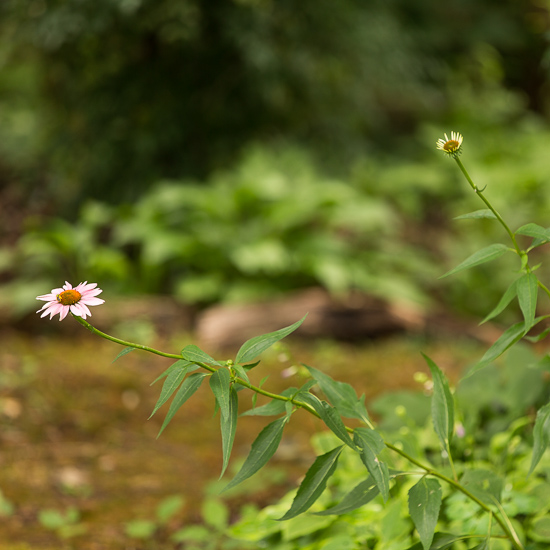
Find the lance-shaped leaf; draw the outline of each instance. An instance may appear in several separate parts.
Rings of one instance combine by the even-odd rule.
[[[135,350],[137,348],[131,347],[126,347],[118,354],[112,362],[113,363],[119,359],[121,357]]]
[[[209,355],[202,350],[196,345],[187,345],[181,352],[182,357],[187,360],[193,362],[204,363],[217,366],[222,366],[222,364],[218,362]]]
[[[452,438],[454,427],[454,403],[452,395],[450,391],[447,379],[437,365],[426,355],[422,354],[430,369],[433,381],[433,391],[431,407],[432,417],[434,428],[444,450],[450,453],[450,442]]]
[[[169,409],[161,428],[157,436],[157,439],[159,437],[171,420],[177,411],[198,389],[202,383],[203,379],[209,375],[206,373],[194,373],[184,380],[170,405]]]
[[[220,409],[222,418],[226,420],[229,414],[230,402],[229,395],[230,397],[230,390],[231,378],[228,369],[221,367],[210,378],[210,387],[216,399],[216,402]]]
[[[305,365],[313,378],[317,381],[323,392],[331,403],[343,417],[354,418],[367,422],[370,420],[362,398],[358,399],[355,389],[349,384],[333,380],[331,377],[316,369]]]
[[[519,305],[524,317],[525,325],[524,332],[528,332],[534,323],[538,292],[538,279],[534,273],[526,273],[517,280],[517,293]]]
[[[285,410],[286,401],[273,399],[271,401],[259,407],[255,407],[243,413],[242,412],[242,416],[274,416],[283,413]],[[298,392],[298,389],[294,387],[290,387],[285,389],[281,394],[282,396],[287,397],[294,395]]]
[[[518,234],[527,236],[547,242],[550,241],[550,229],[545,228],[539,225],[533,223],[529,223],[519,228],[514,234]]]
[[[410,489],[408,494],[409,498],[409,512],[417,530],[424,550],[429,550],[433,540],[442,500],[441,487],[438,480],[424,477]]]
[[[389,474],[387,465],[378,458],[378,454],[386,447],[381,436],[376,431],[365,428],[356,428],[354,431],[354,442],[360,449],[360,456],[367,469],[375,481],[378,488],[385,502],[389,497]]]
[[[517,295],[517,285],[518,281],[516,279],[508,288],[505,292],[495,308],[486,316],[480,324],[482,324],[499,315],[509,304]]]
[[[494,213],[489,209],[482,209],[462,215],[460,215],[454,218],[455,220],[468,219],[497,219]]]
[[[229,484],[223,489],[226,491],[252,476],[266,464],[276,451],[281,441],[284,427],[289,417],[285,416],[276,420],[265,426],[253,443],[249,454],[240,470]]]
[[[535,424],[533,432],[534,441],[532,459],[530,469],[528,475],[532,473],[547,448],[550,441],[550,402],[539,409],[537,413]]]
[[[314,395],[310,393],[300,393],[300,400],[310,405],[317,413],[326,425],[337,437],[354,450],[357,451],[357,448],[353,442],[336,408],[330,406],[326,401],[322,401]]]
[[[374,499],[380,492],[375,482],[372,477],[369,477],[361,482],[350,492],[345,496],[339,504],[320,512],[316,512],[315,515],[340,515],[348,513],[357,509],[363,506]]]
[[[344,446],[342,445],[318,457],[308,471],[298,490],[291,507],[280,520],[281,521],[290,519],[308,510],[325,490],[327,482],[334,472],[336,468],[338,459]]]
[[[161,393],[157,402],[149,418],[151,418],[155,413],[171,396],[179,386],[189,371],[193,364],[186,362],[180,362],[178,361],[168,369],[168,374],[161,390]]]
[[[230,387],[228,395],[228,407],[227,416],[221,414],[220,418],[222,445],[222,449],[223,463],[220,478],[223,476],[227,467],[234,441],[236,431],[238,416],[238,394],[234,387]]]
[[[507,245],[496,243],[478,251],[465,260],[460,264],[440,277],[441,278],[454,274],[463,270],[468,269],[493,260],[503,255],[508,249]]]
[[[508,349],[522,338],[525,334],[525,322],[521,321],[509,327],[487,351],[478,363],[466,374],[464,378],[467,378],[479,370],[485,367],[500,356]],[[533,326],[535,325],[544,317],[539,317],[534,320]]]
[[[237,363],[245,363],[252,360],[275,343],[293,332],[303,323],[305,316],[302,319],[291,325],[271,333],[266,334],[255,337],[245,342],[238,351],[235,361]]]

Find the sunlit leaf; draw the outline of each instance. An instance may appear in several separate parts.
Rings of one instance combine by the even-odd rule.
[[[450,452],[450,443],[452,438],[454,426],[454,401],[446,377],[436,364],[427,355],[422,354],[426,361],[431,371],[433,382],[433,390],[431,410],[434,429],[439,439],[444,450]]]
[[[409,491],[408,496],[409,512],[412,519],[419,534],[424,550],[429,550],[433,540],[442,500],[441,486],[437,480],[432,478],[422,477]]]
[[[157,439],[159,437],[171,420],[177,411],[198,389],[202,383],[204,377],[209,375],[206,373],[194,373],[189,376],[182,384],[171,403],[167,414],[160,430],[157,436]]]
[[[509,249],[505,244],[496,243],[478,251],[465,260],[460,264],[440,277],[441,278],[454,274],[463,270],[471,268],[496,259],[504,254]]]
[[[305,319],[305,315],[302,319],[289,326],[273,332],[255,337],[244,343],[238,352],[235,361],[237,363],[245,363],[254,359],[261,353],[278,341],[284,338],[293,332],[302,324]]]
[[[531,464],[528,475],[531,474],[537,465],[548,446],[550,442],[550,402],[539,409],[537,413],[533,434],[534,440],[533,451]]]
[[[265,426],[253,443],[249,454],[240,470],[230,483],[225,487],[224,491],[228,490],[250,477],[263,467],[270,459],[276,451],[281,441],[284,427],[288,419],[286,416],[276,420]]]
[[[354,443],[361,449],[360,456],[367,469],[373,478],[385,502],[389,497],[389,474],[387,465],[378,458],[379,453],[386,447],[380,434],[373,430],[365,428],[356,428],[354,432]]]
[[[432,543],[429,550],[445,550],[449,549],[457,542],[465,538],[451,534],[445,533],[435,533]],[[422,541],[408,548],[407,550],[423,550]]]
[[[334,472],[336,468],[338,460],[344,446],[340,446],[318,457],[308,471],[298,490],[291,507],[280,520],[281,521],[290,519],[308,510],[319,497],[325,489],[327,482]]]

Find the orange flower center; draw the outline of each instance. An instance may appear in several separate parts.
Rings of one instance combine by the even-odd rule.
[[[453,152],[459,148],[460,146],[459,142],[455,140],[449,140],[443,145],[443,149],[448,152]]]
[[[82,296],[77,290],[73,289],[69,289],[64,291],[56,296],[58,302],[64,305],[73,305],[79,302]]]

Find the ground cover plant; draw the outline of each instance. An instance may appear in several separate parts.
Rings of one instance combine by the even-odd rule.
[[[267,512],[245,511],[243,520],[227,532],[234,538],[280,549],[294,548],[461,549],[542,549],[549,542],[549,463],[545,453],[550,441],[550,409],[548,383],[544,376],[549,358],[538,359],[522,349],[508,368],[497,369],[493,362],[524,338],[538,344],[550,333],[550,329],[540,329],[549,315],[537,315],[538,293],[550,297],[550,289],[536,276],[540,266],[532,264],[530,253],[550,241],[550,229],[530,222],[513,231],[485,194],[473,181],[461,160],[463,137],[455,131],[437,142],[437,148],[453,160],[484,208],[461,215],[462,219],[491,220],[500,226],[508,244],[494,243],[480,249],[444,275],[451,276],[509,255],[516,257],[518,271],[503,296],[483,321],[495,318],[516,299],[523,318],[508,328],[466,374],[453,393],[445,373],[429,356],[424,355],[432,379],[424,381],[430,393],[429,405],[423,397],[409,403],[380,404],[380,420],[376,421],[351,384],[339,382],[312,366],[303,365],[308,376],[304,384],[276,393],[264,388],[266,381],[252,382],[261,353],[298,329],[305,317],[287,327],[245,341],[233,359],[216,359],[195,345],[188,344],[178,353],[169,353],[111,336],[95,328],[86,319],[91,313],[88,307],[101,305],[97,284],[82,283],[74,288],[69,283],[37,298],[47,303],[39,311],[42,316],[71,316],[94,334],[125,347],[116,359],[138,349],[176,361],[154,381],[164,383],[151,417],[172,398],[159,433],[159,437],[176,413],[206,381],[213,395],[222,433],[222,476],[228,467],[237,427],[239,402],[248,390],[252,392],[252,407],[245,415],[277,416],[259,432],[245,461],[224,490],[238,486],[261,470],[278,450],[285,428],[295,414],[309,414],[321,420],[328,430],[314,440],[318,454],[296,491]],[[498,396],[502,409],[492,410]],[[210,544],[197,538],[197,547]],[[427,427],[422,419],[429,416],[432,422]],[[483,382],[483,392],[479,394],[478,381]],[[268,400],[258,406],[259,396]]]

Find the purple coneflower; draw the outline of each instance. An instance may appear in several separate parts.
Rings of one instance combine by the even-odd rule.
[[[84,319],[92,314],[87,306],[93,306],[103,304],[105,300],[95,297],[103,291],[97,287],[97,283],[91,283],[89,284],[85,281],[74,288],[67,281],[62,288],[52,289],[51,293],[36,297],[40,300],[48,302],[36,312],[43,312],[41,318],[49,314],[51,320],[58,312],[60,316],[60,321],[64,319],[69,312]]]

